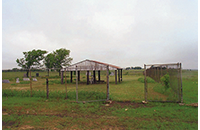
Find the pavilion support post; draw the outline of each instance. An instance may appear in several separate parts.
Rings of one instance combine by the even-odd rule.
[[[120,77],[121,77],[120,73],[120,69],[118,69],[118,82],[120,82]]]
[[[107,66],[107,100],[109,100],[109,66]]]
[[[94,84],[96,84],[96,80],[95,69],[93,72],[93,80]]]
[[[78,71],[78,81],[80,81],[80,71]]]
[[[115,84],[117,84],[117,70],[115,70]]]
[[[98,80],[100,84],[100,69],[98,72]]]
[[[70,71],[70,80],[71,84],[73,80],[73,73],[74,72]]]
[[[87,86],[89,83],[89,71],[87,71]]]
[[[121,70],[121,82],[122,80],[122,68]]]

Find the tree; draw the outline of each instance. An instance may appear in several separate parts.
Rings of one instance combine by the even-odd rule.
[[[44,54],[48,53],[46,52],[48,51],[40,50],[35,50],[34,48],[34,50],[26,52],[23,52],[24,56],[24,58],[18,59],[15,61],[18,63],[18,67],[19,66],[26,70],[27,72],[26,76],[27,75],[28,78],[29,70],[30,68],[35,66],[36,67],[41,67],[41,65],[40,61],[44,59]]]
[[[44,60],[44,64],[46,67],[47,69],[48,67],[48,77],[49,75],[49,69],[50,69],[54,68],[55,64],[55,55],[51,53],[47,55]]]
[[[59,70],[59,77],[60,75],[60,69],[64,68],[62,67],[65,66],[65,67],[70,65],[72,60],[73,60],[70,56],[69,58],[70,50],[64,49],[66,48],[62,48],[60,49],[59,49],[49,54],[45,57],[45,61],[44,62],[45,66],[49,69],[53,68],[57,69],[58,72]]]
[[[137,67],[132,68],[134,69],[143,69],[141,67],[137,66]]]

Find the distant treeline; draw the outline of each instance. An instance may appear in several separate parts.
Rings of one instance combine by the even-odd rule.
[[[2,70],[2,72],[26,72],[28,70],[22,69],[14,68],[12,69]],[[32,72],[36,71],[40,71],[41,72],[46,70],[43,69],[31,69]]]
[[[127,70],[134,69],[143,69],[140,67],[126,67],[125,69]]]

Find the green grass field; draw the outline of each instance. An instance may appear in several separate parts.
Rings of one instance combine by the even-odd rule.
[[[32,82],[33,93],[33,97],[30,97],[30,83],[22,81],[22,79],[24,72],[2,72],[2,79],[9,79],[11,83],[2,83],[2,128],[5,129],[80,129],[198,129],[198,107],[190,106],[189,104],[198,102],[198,71],[190,71],[184,70],[182,71],[183,95],[183,101],[186,105],[180,105],[177,103],[160,103],[148,102],[147,104],[143,104],[144,98],[144,84],[138,79],[143,78],[143,70],[125,70],[123,73],[123,81],[116,85],[114,82],[114,76],[110,76],[110,95],[112,103],[107,106],[105,102],[79,103],[75,103],[76,93],[75,75],[73,83],[67,83],[68,100],[65,100],[66,95],[65,90],[65,84],[60,84],[60,79],[57,72],[51,72],[49,79],[49,99],[46,99],[46,72],[39,72],[41,77],[37,77],[38,82]],[[79,93],[79,100],[96,100],[106,98],[106,83],[86,85],[86,77],[85,72],[81,72],[81,80],[78,85]],[[106,77],[105,72],[102,72],[101,79],[106,81]],[[15,82],[15,78],[20,78],[20,83]],[[69,80],[69,73],[67,73],[67,80]],[[35,75],[36,72],[32,72],[32,76]]]

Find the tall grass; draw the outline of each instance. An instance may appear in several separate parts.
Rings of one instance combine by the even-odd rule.
[[[80,100],[82,101],[87,100],[95,100],[106,99],[106,94],[102,92],[90,91],[82,91],[78,92],[79,101]],[[30,92],[29,90],[25,91],[12,90],[8,89],[3,89],[2,92],[2,97],[31,97]],[[66,93],[63,91],[50,91],[49,94],[49,98],[50,98],[54,99],[52,98],[58,99],[56,98],[65,99],[66,97]],[[42,91],[38,90],[40,91],[32,91],[33,94],[32,97],[36,97],[45,98],[47,97],[46,91]],[[76,98],[76,91],[70,91],[68,92],[67,93],[67,99],[71,100],[75,100]]]

